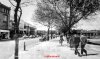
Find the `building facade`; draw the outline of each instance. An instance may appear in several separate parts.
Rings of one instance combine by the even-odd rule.
[[[9,28],[10,15],[10,7],[5,6],[4,4],[0,3],[0,38],[2,39],[9,38],[9,31],[10,33]]]
[[[89,38],[100,38],[100,30],[73,30],[73,33],[80,34],[84,35]]]
[[[27,23],[21,19],[19,25],[19,34],[21,38],[23,35],[28,35],[26,36],[33,35],[34,35],[35,31],[35,27]],[[13,17],[12,17],[9,24],[10,24],[10,28],[9,26],[10,30],[10,37],[13,38],[14,30],[14,21]]]

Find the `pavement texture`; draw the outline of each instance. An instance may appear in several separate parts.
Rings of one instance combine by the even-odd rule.
[[[59,43],[59,38],[54,38],[56,39],[53,39],[49,41],[41,42],[32,48],[28,50],[24,51],[19,51],[19,59],[100,59],[100,51],[98,51],[92,48],[96,48],[92,46],[95,46],[94,45],[90,46],[92,45],[88,44],[86,45],[86,49],[88,53],[88,55],[86,56],[84,55],[80,57],[79,56],[74,54],[74,49],[69,47],[67,43],[66,44],[66,40],[64,41],[62,47]],[[12,58],[8,58],[10,59],[14,59],[14,56],[10,57]],[[79,47],[79,51],[80,53],[80,49]]]
[[[15,48],[15,40],[6,40],[8,41],[4,40],[2,41],[0,41],[0,59],[10,59],[8,58],[12,57],[13,54],[14,56]],[[38,38],[19,38],[19,52],[24,50],[24,43],[25,41],[26,50],[28,50],[32,47],[33,49],[33,46],[37,45],[39,42],[40,37],[36,37]]]

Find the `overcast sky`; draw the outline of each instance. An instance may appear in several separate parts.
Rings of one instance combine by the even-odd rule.
[[[32,17],[34,13],[34,11],[36,8],[36,6],[34,5],[29,5],[31,6],[23,7],[22,8],[23,13],[22,16],[22,20],[24,20],[24,21],[33,25],[36,26],[37,30],[47,30],[47,27],[40,24],[36,22],[33,22]],[[13,7],[12,6],[9,2],[9,0],[0,0],[0,2],[9,7]],[[13,17],[13,10],[15,9],[11,8],[11,17]],[[35,0],[34,0],[33,4],[37,3],[35,1]]]
[[[47,27],[44,26],[32,21],[32,17],[34,14],[34,10],[36,9],[36,5],[29,5],[31,6],[24,7],[22,8],[23,12],[22,19],[23,20],[28,23],[33,24],[31,25],[37,26],[35,27],[39,30],[47,30]],[[91,17],[91,20],[81,20],[79,23],[78,27],[76,28],[80,29],[91,30],[100,30],[100,15],[96,15],[96,16]],[[8,0],[0,0],[0,2],[4,4],[5,5],[6,5],[10,7],[12,7]],[[35,0],[34,0],[33,4],[37,3],[35,1]],[[13,13],[13,9],[11,9],[11,13]],[[12,14],[11,16],[13,16]]]

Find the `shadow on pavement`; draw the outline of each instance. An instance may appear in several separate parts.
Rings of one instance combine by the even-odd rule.
[[[87,56],[98,55],[98,53],[93,53],[91,54],[87,54]],[[86,56],[84,53],[82,56]]]
[[[99,45],[100,45],[100,43],[88,42],[88,44]]]
[[[12,41],[12,39],[4,39],[0,40],[0,42],[8,41]]]

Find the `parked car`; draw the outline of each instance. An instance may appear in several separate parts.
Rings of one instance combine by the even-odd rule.
[[[43,42],[41,41],[46,41],[46,36],[45,36],[40,39],[39,40],[39,41]]]

